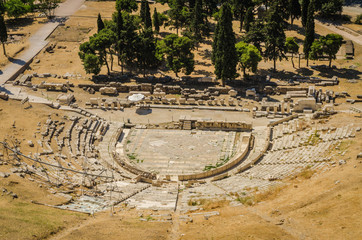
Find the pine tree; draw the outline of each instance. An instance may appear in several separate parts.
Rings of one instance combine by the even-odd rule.
[[[97,27],[98,31],[97,29],[98,34],[103,28],[104,30],[105,26],[100,14],[99,12],[97,22]]]
[[[278,8],[278,4],[275,2],[270,8],[265,27],[265,48],[264,57],[269,60],[273,60],[274,64],[274,71],[276,71],[276,62],[278,59],[281,60],[286,57],[284,53],[285,53],[285,44],[286,36],[284,30],[284,23],[282,14]]]
[[[8,36],[7,31],[7,27],[6,27],[3,15],[1,15],[0,18],[0,40],[3,46],[3,51],[5,56],[7,56],[5,48],[5,44],[7,41]]]
[[[156,33],[159,33],[160,27],[160,23],[158,13],[156,7],[154,10],[153,19],[153,23],[155,30]]]
[[[182,28],[182,27],[186,20],[185,17],[186,12],[183,10],[185,10],[184,5],[184,1],[182,0],[173,0],[169,2],[170,9],[169,11],[169,15],[172,20],[172,25],[176,28],[177,34],[179,33],[179,29]]]
[[[179,37],[175,34],[171,34],[166,36],[163,40],[158,42],[157,51],[158,49],[158,56],[161,61],[164,57],[167,63],[167,67],[171,69],[176,75],[178,78],[178,73],[182,70],[187,75],[191,74],[194,70],[194,66],[195,62],[194,59],[194,55],[192,52],[193,46],[194,44],[192,40],[187,37]]]
[[[309,54],[310,50],[315,38],[315,32],[314,13],[314,0],[313,0],[309,3],[308,12],[306,26],[305,25],[306,33],[304,43],[304,47],[303,51],[307,60],[307,67],[309,64]]]
[[[246,32],[249,32],[250,27],[251,23],[255,20],[254,19],[253,7],[249,7],[246,13],[245,19],[244,28]]]
[[[235,17],[235,18],[239,20],[240,24],[239,28],[240,32],[242,31],[244,20],[247,9],[254,6],[254,4],[252,0],[233,0],[233,9]]]
[[[146,1],[145,6],[144,20],[145,28],[148,29],[148,28],[152,29],[152,21],[151,16],[150,9],[148,1]]]
[[[306,27],[308,15],[308,7],[310,3],[310,0],[302,0],[302,6],[301,11],[302,23],[303,27]]]
[[[237,75],[236,70],[237,61],[238,61],[235,45],[236,41],[232,26],[232,22],[233,18],[230,6],[228,3],[224,3],[221,8],[221,16],[218,22],[217,30],[216,43],[213,47],[213,59],[215,67],[215,73],[218,78],[222,80],[223,87],[227,79],[235,79],[236,75]]]
[[[293,25],[294,18],[295,19],[299,19],[299,18],[301,15],[301,6],[299,2],[299,0],[289,0],[289,13],[291,20],[291,25]]]
[[[260,52],[261,54],[263,53],[262,50],[261,44],[266,41],[265,40],[264,21],[260,19],[258,19],[252,23],[249,30],[244,37],[244,41],[248,43],[252,43]]]

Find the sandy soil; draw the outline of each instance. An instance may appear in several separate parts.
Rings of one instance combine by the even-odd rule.
[[[43,24],[47,22],[46,18],[40,17],[36,17],[36,15],[29,15],[29,18],[23,18],[16,20],[10,19],[6,19],[6,23],[8,31],[8,41],[5,45],[7,56],[4,55],[1,46],[0,63],[1,68],[14,59],[29,46],[28,40],[30,36],[34,33],[40,28],[41,28]]]

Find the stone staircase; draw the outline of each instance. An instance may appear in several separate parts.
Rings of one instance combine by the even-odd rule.
[[[191,130],[192,129],[191,122],[192,121],[184,121],[183,129],[186,130]]]

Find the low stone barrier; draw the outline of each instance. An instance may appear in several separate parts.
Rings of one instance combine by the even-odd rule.
[[[178,178],[179,181],[184,181],[201,179],[211,177],[225,172],[242,162],[249,151],[249,146],[251,137],[249,136],[248,135],[246,142],[247,140],[247,143],[241,151],[240,155],[238,155],[235,159],[220,167],[206,172],[193,174],[187,175],[179,175]],[[245,139],[241,140],[244,141],[244,140]]]

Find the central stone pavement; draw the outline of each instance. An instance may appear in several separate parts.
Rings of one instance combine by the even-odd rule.
[[[239,139],[244,133],[217,131],[175,130],[147,129],[132,129],[126,141],[125,148],[125,153],[132,162],[147,171],[156,173],[160,175],[177,175],[199,173],[203,172],[206,166],[216,166],[216,164],[231,159],[236,149],[240,143]]]

